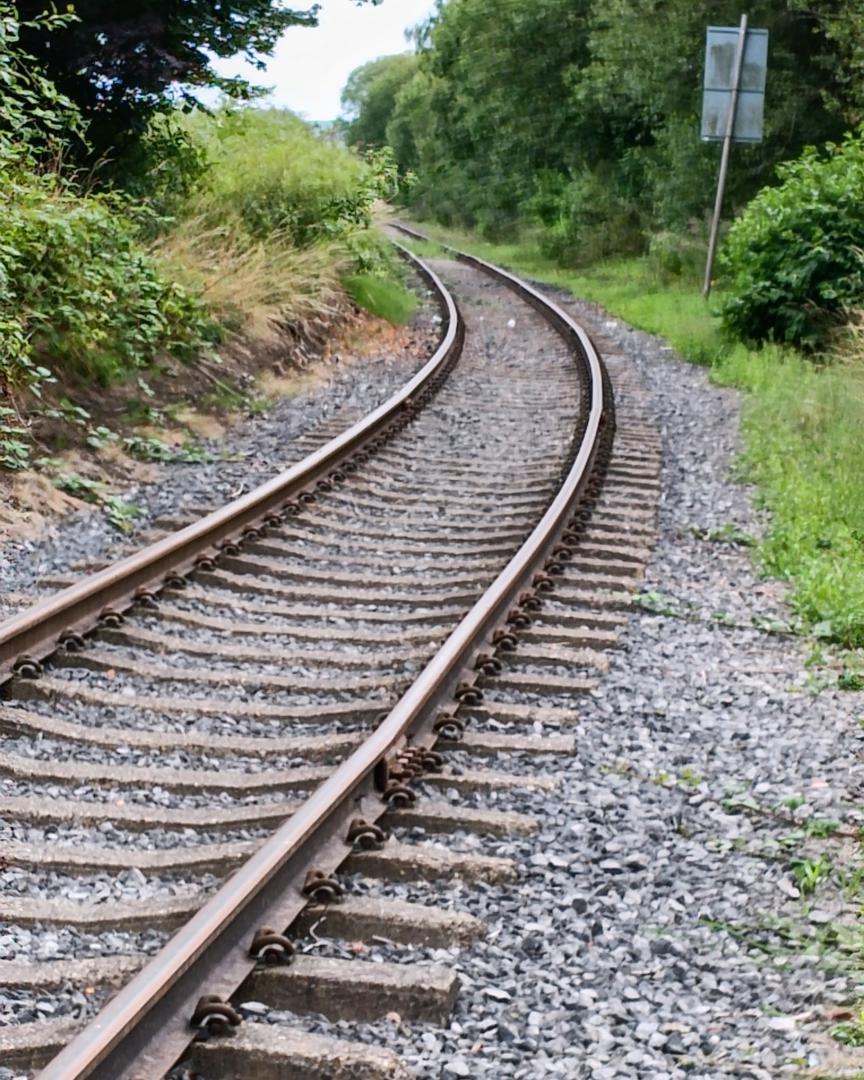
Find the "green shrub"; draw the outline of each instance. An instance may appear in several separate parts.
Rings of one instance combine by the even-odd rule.
[[[759,342],[771,339],[813,351],[822,348],[841,317],[843,307],[864,301],[864,129],[838,145],[829,144],[826,156],[809,147],[800,158],[777,167],[781,185],[763,189],[731,227],[722,252],[721,266],[731,277],[729,298],[722,310],[724,325],[741,340]]]
[[[29,433],[23,396],[40,397],[42,385],[61,373],[67,383],[83,377],[104,384],[152,362],[163,350],[184,356],[215,331],[196,299],[164,277],[141,244],[129,204],[116,197],[79,195],[56,163],[71,140],[84,138],[78,112],[51,84],[19,45],[20,27],[58,28],[75,18],[71,15],[46,15],[31,23],[20,23],[14,8],[0,0],[0,199],[4,208],[0,223],[0,465],[21,469],[29,462]]]
[[[615,255],[640,253],[645,249],[639,209],[629,192],[621,191],[614,178],[595,171],[585,170],[562,187],[557,199],[557,211],[552,210],[553,194],[548,186],[542,193],[544,228],[537,239],[542,253],[566,265],[583,266]]]
[[[213,332],[198,303],[180,287],[165,279],[137,239],[135,230],[116,199],[75,196],[56,181],[8,180],[0,184],[6,213],[0,221],[0,281],[4,282],[3,309],[17,343],[24,339],[27,351],[66,376],[92,378],[103,386],[151,363],[162,350],[185,357]]]

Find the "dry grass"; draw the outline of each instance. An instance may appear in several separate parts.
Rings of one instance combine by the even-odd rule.
[[[266,242],[252,239],[235,220],[214,228],[203,212],[191,212],[155,243],[154,253],[175,279],[197,291],[220,322],[234,332],[265,340],[275,339],[286,325],[300,327],[309,322],[336,318],[344,306],[344,294],[338,278],[349,262],[335,245],[318,245],[298,250],[284,234],[275,233]]]
[[[864,376],[864,308],[855,308],[844,311],[845,319],[843,327],[837,333],[834,344],[834,351],[839,360],[845,364],[854,367],[859,375]]]

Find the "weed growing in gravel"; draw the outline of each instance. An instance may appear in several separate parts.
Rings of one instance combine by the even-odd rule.
[[[820,884],[828,880],[834,869],[830,855],[823,853],[815,858],[793,858],[789,864],[798,887],[803,896],[813,894]]]
[[[167,463],[198,463],[211,461],[213,457],[204,450],[192,443],[187,442],[178,447],[172,447],[155,437],[130,436],[122,439],[123,450],[131,456],[143,461]]]
[[[680,613],[673,599],[658,591],[649,591],[636,594],[633,598],[633,603],[648,613],[670,617],[677,617]]]
[[[110,523],[122,533],[131,533],[133,522],[143,514],[142,508],[133,502],[128,502],[118,496],[111,495],[104,498],[102,504],[103,509]]]
[[[803,829],[809,837],[822,839],[830,837],[840,828],[842,823],[838,819],[820,818],[813,818],[804,823]]]
[[[719,528],[707,530],[703,528],[694,526],[690,528],[690,532],[695,538],[715,543],[726,544],[732,546],[752,547],[757,543],[756,538],[740,529],[733,524],[728,523]]]
[[[864,675],[858,672],[844,671],[838,677],[837,686],[839,690],[859,691],[864,690]]]
[[[52,480],[55,487],[85,502],[100,506],[111,524],[125,534],[131,531],[133,521],[144,513],[136,503],[126,501],[120,496],[106,493],[104,484],[75,474],[61,473]]]
[[[838,1042],[849,1047],[864,1047],[864,1007],[859,1006],[856,1010],[855,1018],[835,1024],[830,1030],[830,1035]]]
[[[794,811],[801,807],[806,801],[802,795],[792,795],[782,799],[775,805],[775,810],[784,809]]]

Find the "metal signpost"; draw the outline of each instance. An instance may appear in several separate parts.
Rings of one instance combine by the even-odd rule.
[[[708,27],[707,34],[701,134],[702,141],[719,141],[723,143],[702,295],[708,297],[711,287],[711,277],[718,238],[719,226],[732,142],[759,143],[762,138],[768,35],[768,30],[748,30],[748,16],[743,14],[739,27]]]

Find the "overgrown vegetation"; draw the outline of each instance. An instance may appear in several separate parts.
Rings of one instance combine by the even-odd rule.
[[[285,26],[314,23],[314,13],[300,13],[257,0],[220,5],[189,3],[181,16],[168,4],[121,12],[100,0],[85,0],[73,12],[22,17],[33,5],[0,3],[0,194],[5,202],[0,229],[0,466],[15,470],[29,465],[33,444],[67,444],[85,436],[89,447],[113,445],[135,454],[135,438],[100,440],[61,401],[97,387],[109,388],[143,375],[156,379],[194,364],[221,395],[232,395],[212,348],[241,333],[271,348],[288,345],[344,313],[349,294],[363,300],[354,275],[370,280],[369,295],[401,288],[384,244],[370,227],[373,204],[395,193],[396,166],[386,148],[360,157],[324,140],[291,113],[224,106],[214,113],[191,110],[191,93],[199,84],[222,85],[210,69],[204,43],[219,56],[243,49],[256,54],[270,49]],[[221,87],[240,97],[249,95],[244,83]],[[177,110],[178,93],[188,111]]]
[[[122,371],[146,366],[162,351],[179,355],[202,345],[210,330],[203,308],[192,296],[163,276],[136,236],[136,227],[121,196],[81,194],[56,161],[69,141],[83,137],[79,112],[34,68],[32,58],[20,49],[18,21],[11,6],[0,4],[0,80],[5,88],[0,108],[0,188],[5,206],[0,226],[0,386],[6,399],[6,417],[15,416],[15,445],[10,451],[9,438],[0,438],[6,467],[25,464],[26,421],[19,408],[22,393],[39,399],[43,385],[54,380],[58,368],[105,383]],[[48,16],[37,20],[37,25],[61,34],[71,20],[68,16]]]

